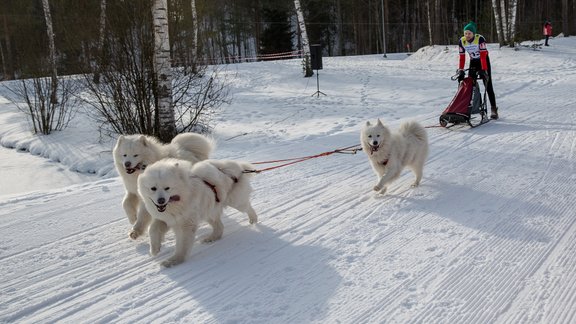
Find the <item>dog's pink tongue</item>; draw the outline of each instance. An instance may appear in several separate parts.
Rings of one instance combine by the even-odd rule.
[[[178,201],[180,200],[180,196],[178,195],[173,195],[175,196],[171,196],[169,200],[170,201],[175,202],[173,201]]]

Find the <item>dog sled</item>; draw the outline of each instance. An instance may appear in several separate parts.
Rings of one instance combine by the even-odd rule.
[[[471,127],[476,127],[482,124],[487,123],[490,119],[487,113],[486,94],[486,89],[485,85],[482,93],[478,80],[481,79],[477,74],[475,69],[466,69],[468,74],[463,80],[459,82],[458,89],[456,94],[448,106],[444,110],[439,118],[440,126],[448,128],[460,124],[467,124]],[[452,80],[458,80],[458,74],[451,77]]]

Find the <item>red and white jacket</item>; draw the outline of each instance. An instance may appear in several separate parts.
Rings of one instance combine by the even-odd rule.
[[[459,69],[464,69],[465,63],[465,57],[466,51],[469,55],[471,60],[480,60],[481,64],[482,70],[487,70],[487,64],[486,57],[488,56],[488,52],[486,42],[484,37],[479,34],[475,34],[473,39],[470,43],[464,36],[460,39],[459,44]]]
[[[552,36],[552,25],[548,23],[544,25],[543,30],[543,35],[546,36]]]

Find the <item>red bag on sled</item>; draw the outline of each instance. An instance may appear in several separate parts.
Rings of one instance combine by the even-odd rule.
[[[455,96],[440,117],[440,123],[442,126],[446,126],[446,124],[451,123],[457,124],[458,123],[467,122],[470,117],[470,105],[472,96],[473,88],[473,79],[469,77],[465,77],[459,85],[457,92]]]

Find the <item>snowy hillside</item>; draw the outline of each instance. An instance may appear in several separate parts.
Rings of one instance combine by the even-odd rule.
[[[406,170],[385,196],[371,191],[376,179],[363,152],[354,155],[334,154],[255,175],[253,202],[261,223],[250,225],[246,216],[227,209],[223,239],[211,244],[196,243],[187,262],[166,270],[158,264],[173,252],[174,242],[171,234],[157,258],[148,256],[148,236],[132,242],[126,235],[130,227],[121,207],[124,189],[112,166],[111,150],[113,142],[98,143],[98,135],[82,117],[70,128],[51,137],[32,137],[13,105],[0,96],[0,144],[25,150],[60,163],[63,167],[98,175],[74,184],[39,190],[16,193],[0,192],[0,323],[515,323],[574,323],[576,319],[576,223],[574,196],[576,184],[576,38],[552,39],[551,47],[536,51],[523,47],[518,51],[489,45],[495,90],[502,118],[472,130],[466,127],[449,130],[436,127],[439,115],[453,97],[457,86],[450,78],[457,66],[456,46],[426,48],[408,57],[404,54],[325,58],[319,75],[320,89],[326,96],[315,96],[316,78],[302,78],[300,60],[231,65],[226,68],[233,81],[233,104],[216,116],[214,138],[219,142],[215,157],[240,159],[256,162],[312,155],[359,143],[359,130],[365,122],[379,117],[394,129],[404,120],[414,119],[429,127],[430,153],[421,187],[409,188],[414,176]],[[38,172],[37,177],[50,177],[50,173]],[[199,238],[207,233],[207,228],[200,229]],[[1,184],[11,186],[12,179]]]

